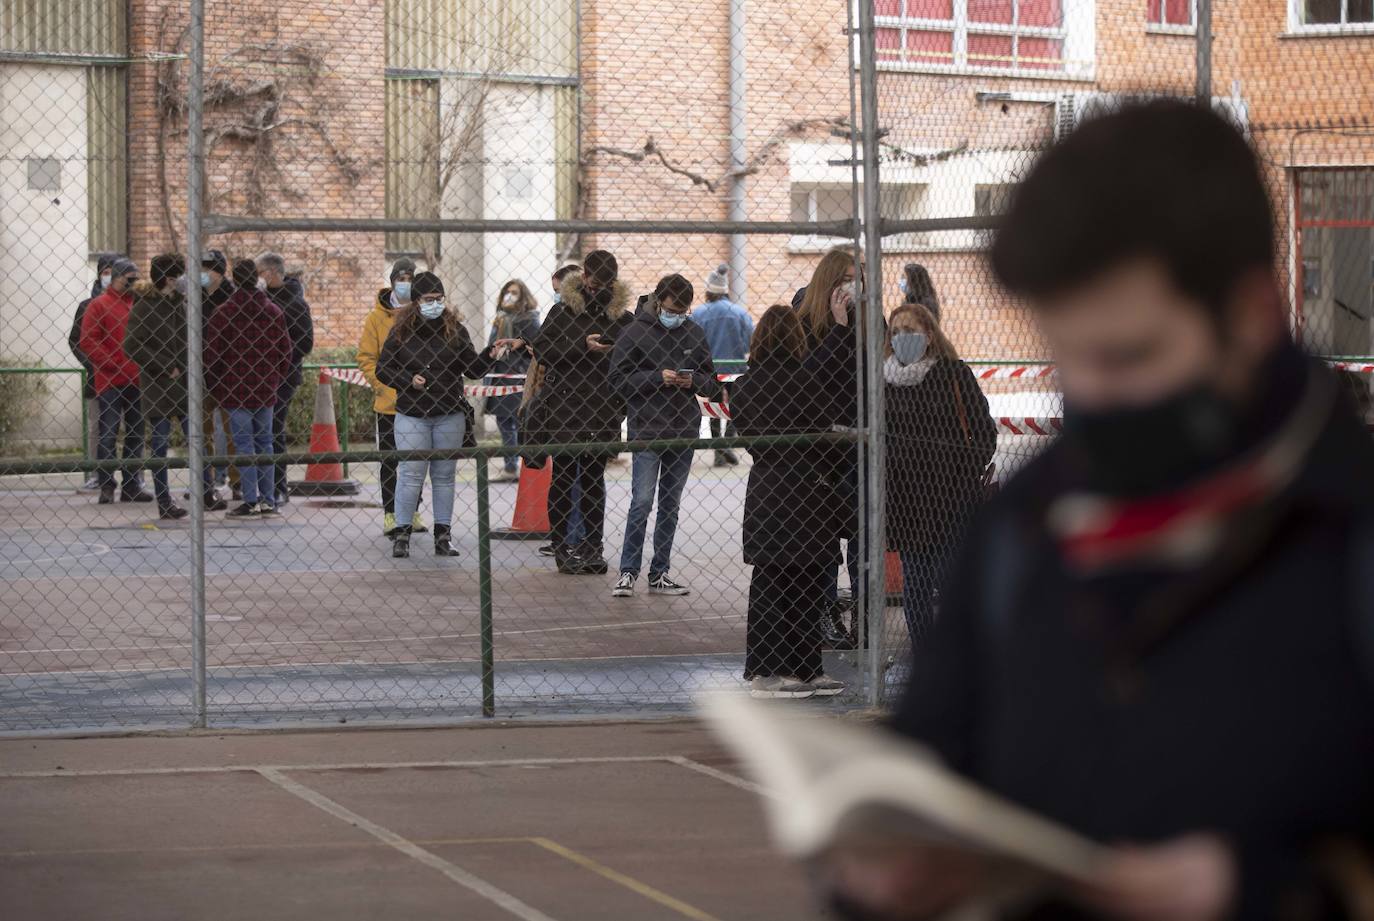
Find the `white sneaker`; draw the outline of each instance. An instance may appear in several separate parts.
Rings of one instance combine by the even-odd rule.
[[[793,677],[774,676],[752,678],[750,685],[750,697],[757,699],[801,699],[810,698],[816,693],[812,686]]]
[[[634,594],[637,577],[634,573],[626,572],[621,574],[612,591],[612,597],[632,597]]]
[[[812,688],[814,696],[826,697],[841,694],[847,686],[842,682],[822,674],[806,684]]]
[[[675,582],[666,573],[655,577],[651,576],[648,583],[649,594],[654,595],[685,596],[691,592],[688,588]]]

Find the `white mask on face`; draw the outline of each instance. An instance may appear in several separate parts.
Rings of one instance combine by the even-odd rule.
[[[268,287],[266,280],[262,278],[259,278],[256,286],[259,291],[266,291]]]
[[[433,320],[437,319],[443,315],[446,303],[442,300],[421,302],[419,306],[420,315],[427,320]]]
[[[502,307],[509,308],[516,306],[519,302],[519,295],[514,291],[508,291],[503,297],[502,302]]]
[[[112,275],[109,273],[105,273],[100,276],[101,289],[105,289],[109,287],[112,280]]]

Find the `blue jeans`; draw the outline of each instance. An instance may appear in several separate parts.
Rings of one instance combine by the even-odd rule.
[[[115,458],[121,423],[124,431],[121,459],[142,458],[144,449],[144,419],[142,411],[140,389],[136,386],[110,388],[98,394],[98,427],[97,460],[111,460]],[[138,490],[141,477],[140,467],[133,467],[122,470],[122,491],[133,492]],[[101,489],[113,488],[115,480],[114,470],[100,470],[97,475]]]
[[[913,649],[918,648],[918,644],[927,634],[935,620],[935,597],[944,573],[945,556],[939,549],[928,549],[923,551],[904,550],[899,552],[903,578],[902,599],[904,616]]]
[[[517,415],[513,412],[497,411],[495,417],[501,436],[503,445],[512,448],[517,447],[519,442],[519,429]],[[514,473],[518,471],[518,452],[504,455],[504,468],[507,473]]]
[[[152,419],[151,429],[150,456],[154,458],[165,458],[168,453],[173,419],[165,417]],[[160,467],[153,470],[154,491],[159,508],[168,508],[174,504],[170,490],[167,467]],[[212,483],[212,473],[208,466],[202,469],[203,491],[209,493]],[[186,419],[182,416],[180,423],[182,434],[186,437],[188,427]]]
[[[271,455],[273,451],[273,406],[258,408],[228,408],[231,436],[238,454],[255,455]],[[253,505],[261,502],[275,507],[274,486],[274,466],[270,463],[251,467],[236,464],[239,474],[242,499],[245,504]]]
[[[693,457],[693,448],[660,451],[643,451],[634,454],[632,468],[632,496],[620,564],[620,572],[638,574],[641,568],[643,549],[649,514],[653,507],[656,489],[658,494],[658,504],[653,543],[654,554],[648,570],[651,578],[669,573],[672,548],[678,522],[681,497],[689,475]]]
[[[456,459],[443,460],[408,460],[400,462],[395,504],[396,523],[404,528],[412,525],[426,474],[430,476],[435,526],[451,526],[455,494]],[[462,447],[466,419],[462,413],[428,418],[408,416],[398,413],[394,417],[396,446],[398,450],[456,450]]]

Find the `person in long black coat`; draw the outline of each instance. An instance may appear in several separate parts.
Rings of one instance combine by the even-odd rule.
[[[489,345],[501,339],[518,339],[532,343],[541,329],[537,303],[529,289],[522,281],[511,279],[503,286],[499,295],[488,341]],[[519,423],[520,393],[486,397],[483,412],[494,416],[504,445],[513,449],[519,445]],[[526,350],[510,353],[497,361],[487,382],[493,386],[508,386],[520,382],[506,375],[526,375],[531,361]],[[511,481],[518,479],[518,454],[513,452],[504,457],[504,479]]]
[[[748,479],[743,520],[743,559],[753,567],[750,584],[744,677],[751,682],[751,695],[758,697],[804,697],[839,694],[844,685],[824,676],[821,655],[821,619],[826,607],[826,586],[840,562],[841,505],[830,446],[822,444],[750,447],[753,462]],[[825,382],[817,380],[805,366],[805,336],[795,311],[779,305],[769,308],[759,322],[751,343],[750,370],[731,387],[730,404],[737,431],[745,437],[827,431]]]
[[[984,477],[996,448],[996,430],[986,399],[972,371],[959,358],[931,312],[923,305],[907,304],[896,310],[890,321],[889,356],[884,365],[885,390],[887,546],[900,554],[903,578],[903,609],[913,649],[934,619],[934,594],[984,492]]]
[[[526,413],[527,441],[532,443],[619,442],[625,410],[624,400],[610,385],[610,358],[616,338],[633,322],[629,307],[630,290],[618,280],[618,265],[612,253],[598,250],[587,254],[582,275],[569,275],[562,290],[562,309],[545,322],[531,348],[546,374],[537,399],[537,411]],[[604,558],[605,468],[614,448],[556,458],[554,465],[548,503],[558,571],[570,574],[604,574],[609,568]],[[574,482],[578,486],[585,539],[576,548],[568,542]]]

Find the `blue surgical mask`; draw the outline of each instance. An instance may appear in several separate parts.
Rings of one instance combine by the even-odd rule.
[[[445,308],[445,302],[441,300],[426,302],[421,302],[419,306],[419,311],[422,317],[427,320],[433,320],[437,319],[443,315]]]
[[[901,279],[898,284],[899,289],[904,295],[908,289],[907,281],[905,279]]]
[[[905,365],[911,365],[921,360],[927,352],[929,340],[925,333],[913,332],[901,332],[892,334],[891,341],[894,354],[900,364]]]
[[[408,302],[411,298],[411,282],[407,281],[396,281],[393,287],[393,293],[398,302]]]
[[[105,289],[109,287],[113,278],[110,273],[105,273],[100,276],[101,289]]]
[[[688,318],[686,314],[674,314],[666,312],[662,312],[659,316],[660,323],[667,329],[675,329],[681,326]]]
[[[211,282],[210,276],[208,272],[202,271],[199,277],[201,287],[208,288]]]

